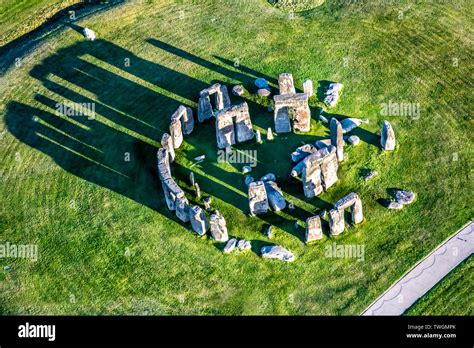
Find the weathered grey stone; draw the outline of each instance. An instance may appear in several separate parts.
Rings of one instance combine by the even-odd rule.
[[[255,135],[256,143],[262,143],[262,139],[260,130],[256,130],[256,131]]]
[[[195,157],[194,160],[195,161],[199,162],[204,160],[206,156],[205,155],[202,155]]]
[[[276,175],[272,173],[268,173],[266,174],[260,178],[260,181],[276,181]]]
[[[176,206],[175,213],[178,218],[182,221],[184,222],[188,222],[190,218],[189,217],[189,203],[186,197],[182,196],[184,197],[177,198],[176,201]]]
[[[272,245],[274,246],[265,246],[261,248],[261,254],[263,258],[278,259],[283,261],[290,262],[294,261],[295,257],[290,251],[282,247],[277,245]]]
[[[338,161],[340,162],[344,160],[344,152],[343,148],[344,144],[343,137],[343,133],[342,128],[338,120],[334,117],[333,117],[330,122],[330,126],[331,144],[332,145],[336,147],[336,153]]]
[[[224,112],[220,112],[216,114],[216,132],[217,144],[218,148],[223,149],[227,147],[235,144],[235,133],[233,120],[231,114]]]
[[[194,172],[190,172],[189,175],[189,179],[191,186],[194,186],[195,182],[195,179]]]
[[[327,124],[329,122],[327,118],[326,117],[322,115],[322,112],[319,116],[319,118],[322,122]]]
[[[274,138],[274,136],[271,128],[270,126],[267,130],[266,139],[269,140],[273,140]]]
[[[310,97],[312,96],[314,92],[313,91],[313,84],[312,80],[306,79],[303,83],[303,87],[304,93],[305,93]]]
[[[228,253],[232,252],[235,248],[238,240],[235,238],[231,238],[226,244],[223,250],[224,253]]]
[[[323,187],[321,181],[321,175],[320,162],[316,158],[311,155],[303,160],[304,165],[302,171],[302,176],[303,188],[305,197],[310,198],[314,197],[318,195],[323,191]]]
[[[249,207],[251,215],[256,215],[268,212],[269,206],[267,195],[265,188],[264,182],[260,181],[256,181],[249,184],[248,189]]]
[[[330,107],[334,106],[337,102],[339,98],[339,93],[342,89],[343,85],[339,83],[331,83],[328,89],[325,93],[326,95],[324,99],[324,102]]]
[[[277,133],[291,132],[291,119],[293,122],[293,130],[297,131],[306,132],[310,130],[310,122],[311,116],[308,101],[308,95],[305,93],[292,94],[276,95],[273,97],[275,105],[274,113],[275,129]]]
[[[181,121],[182,133],[187,135],[188,134],[192,133],[192,132],[194,128],[194,119],[193,115],[192,110],[191,108],[180,105],[173,115],[172,114],[171,120],[177,120]]]
[[[287,73],[283,73],[279,75],[279,79],[278,79],[280,95],[289,94],[294,94],[296,93],[292,74]]]
[[[242,96],[244,94],[244,90],[242,86],[240,85],[235,85],[232,89],[232,93],[237,96]]]
[[[286,201],[283,195],[282,191],[274,181],[264,181],[264,185],[266,190],[268,201],[270,206],[273,211],[280,211],[286,208]]]
[[[228,95],[227,87],[218,83],[215,84],[205,89],[200,92],[200,97],[202,97],[214,95],[215,97],[215,105],[217,110],[221,110],[225,108],[230,107],[231,105],[230,99]],[[212,104],[211,106],[211,112],[212,110]]]
[[[316,240],[322,239],[323,235],[321,226],[321,222],[320,217],[318,215],[307,218],[306,223],[306,229],[305,238],[306,242],[310,242]]]
[[[245,177],[245,181],[244,181],[246,186],[247,186],[251,183],[255,181],[253,177],[249,175],[246,175]]]
[[[387,207],[389,209],[394,209],[398,210],[403,208],[403,204],[399,203],[395,201],[393,201],[389,203]]]
[[[208,196],[203,198],[203,202],[206,210],[209,211],[211,209],[210,205],[212,201],[212,198]]]
[[[173,140],[173,145],[175,149],[179,148],[181,145],[183,141],[183,135],[182,130],[181,123],[179,119],[172,119],[170,123],[170,134]]]
[[[226,224],[226,222],[223,216],[216,214],[212,214],[210,217],[210,229],[212,237],[216,240],[221,242],[225,242],[229,239]]]
[[[343,133],[347,133],[358,127],[359,127],[360,124],[365,123],[369,123],[369,121],[356,118],[345,118],[340,121],[341,126],[343,130]]]
[[[257,78],[254,83],[255,83],[255,85],[259,88],[264,88],[268,87],[268,82],[263,78]]]
[[[192,229],[200,236],[205,235],[209,228],[209,226],[204,211],[198,206],[193,206],[189,211],[189,217]]]
[[[291,158],[292,162],[298,162],[302,160],[308,156],[309,155],[317,151],[317,150],[313,145],[309,144],[299,146],[295,151],[294,150],[291,154]]]
[[[334,206],[337,210],[342,211],[350,206],[351,212],[352,222],[355,224],[361,223],[363,220],[363,216],[362,203],[359,197],[356,193],[352,192],[351,193],[342,198],[335,203]]]
[[[247,240],[239,240],[237,244],[237,248],[242,251],[246,251],[251,249],[251,242]]]
[[[243,142],[254,138],[253,127],[248,109],[248,104],[245,102],[238,105],[232,107],[228,109],[229,111],[235,119],[235,127],[237,142]]]
[[[162,135],[161,142],[162,147],[166,149],[168,153],[170,161],[171,164],[174,161],[175,157],[175,152],[172,137],[167,133],[165,133]]]
[[[271,92],[268,88],[260,88],[259,90],[258,88],[257,94],[262,97],[266,97],[270,96]]]
[[[330,145],[330,146],[326,147],[324,153],[321,164],[321,176],[323,188],[326,190],[336,183],[338,180],[337,173],[338,167],[338,163],[336,155],[336,150],[334,146]]]
[[[171,177],[162,181],[162,185],[166,202],[169,210],[175,210],[176,206],[176,200],[179,198],[184,197],[184,193],[182,190]]]
[[[201,194],[201,192],[199,184],[196,181],[193,186],[194,187],[195,195],[198,198],[200,198]]]
[[[269,225],[266,230],[266,237],[268,238],[272,238],[273,225]]]
[[[244,165],[242,168],[243,175],[244,174],[246,174],[251,172],[252,171],[252,167],[247,165]]]
[[[344,219],[344,211],[342,210],[333,209],[329,211],[329,220],[330,234],[333,235],[337,235],[343,232],[345,228]]]
[[[331,145],[331,139],[323,139],[315,142],[315,145],[318,150]]]
[[[381,145],[383,150],[387,151],[391,151],[395,149],[396,142],[395,135],[394,131],[391,125],[388,121],[384,121],[382,128],[381,135]]]
[[[170,160],[168,152],[165,148],[161,147],[163,148],[158,149],[157,153],[157,157],[158,165],[157,167],[160,180],[165,180],[171,178],[170,165]]]
[[[209,95],[203,95],[199,97],[198,106],[198,120],[199,122],[203,122],[208,119],[212,117],[213,113],[212,106],[211,104]]]
[[[96,37],[96,35],[94,31],[88,28],[83,28],[82,31],[83,37],[91,41],[94,41]]]
[[[347,140],[348,143],[354,146],[356,146],[360,143],[360,139],[359,137],[355,135],[352,135],[348,137]]]
[[[415,197],[415,193],[413,192],[402,190],[397,190],[394,195],[397,202],[403,205],[410,204],[414,201]]]

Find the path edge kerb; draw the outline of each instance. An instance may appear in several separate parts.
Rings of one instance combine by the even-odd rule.
[[[429,254],[422,258],[405,272],[396,280],[380,295],[365,308],[359,315],[362,316],[378,301],[393,288],[396,284],[421,263],[433,254],[443,245],[456,236],[462,231],[470,225],[474,224],[474,220],[470,220],[464,225],[456,231],[456,232],[449,236],[432,250]],[[457,263],[453,269],[458,266],[458,265],[467,258],[461,260]],[[434,286],[440,282],[438,282],[433,285]]]

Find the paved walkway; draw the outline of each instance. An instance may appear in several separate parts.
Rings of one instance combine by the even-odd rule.
[[[361,315],[365,316],[372,315],[401,315],[453,269],[460,263],[471,255],[474,251],[474,222],[472,221],[467,224],[418,263],[369,306]]]

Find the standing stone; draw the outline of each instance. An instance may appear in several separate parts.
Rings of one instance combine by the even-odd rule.
[[[323,188],[326,190],[333,185],[338,181],[337,173],[338,167],[338,163],[336,153],[336,148],[331,145],[325,148],[329,153],[323,157],[321,165],[321,175]]]
[[[287,73],[283,73],[279,75],[279,77],[278,81],[279,85],[280,95],[287,94],[294,94],[296,93],[294,85],[293,78],[292,74]]]
[[[189,211],[189,216],[191,224],[192,229],[199,235],[201,236],[205,234],[209,228],[209,227],[204,211],[198,206],[193,206]]]
[[[162,185],[164,193],[165,199],[168,209],[172,211],[176,209],[176,200],[179,198],[184,197],[184,193],[181,188],[177,185],[173,178],[169,178],[162,181]]]
[[[170,125],[170,134],[172,139],[173,137],[173,145],[175,149],[179,148],[183,142],[183,131],[181,127],[181,121],[178,119],[172,119]]]
[[[282,247],[277,245],[272,245],[274,246],[265,246],[261,248],[261,254],[263,258],[265,258],[278,259],[283,261],[290,262],[294,261],[295,258],[293,254],[288,250]]]
[[[289,108],[287,107],[280,107],[282,108],[275,109],[274,118],[275,125],[275,129],[277,133],[284,133],[291,132],[291,123],[289,117]],[[275,95],[274,98],[276,97]]]
[[[323,191],[323,187],[321,181],[321,172],[319,160],[316,156],[309,156],[304,159],[302,172],[302,176],[303,188],[305,197],[310,198],[314,197],[318,195]]]
[[[343,131],[341,126],[338,120],[334,117],[333,117],[330,122],[330,127],[331,145],[333,145],[336,149],[336,154],[338,161],[339,162],[343,161],[344,157],[344,153],[343,148],[344,144],[343,135]]]
[[[192,133],[194,126],[194,120],[192,110],[191,108],[180,105],[173,115],[172,115],[171,119],[172,123],[175,119],[181,123],[182,133],[187,135],[188,134]]]
[[[162,135],[161,142],[162,147],[166,149],[168,153],[170,162],[171,163],[174,161],[175,157],[175,152],[172,137],[167,133],[165,133]]]
[[[210,229],[212,237],[216,240],[221,242],[225,242],[229,239],[226,224],[226,222],[223,216],[216,214],[212,214],[210,217]]]
[[[216,88],[215,97],[216,108],[219,110],[230,107],[231,105],[230,99],[228,93],[227,87],[225,85],[215,84]]]
[[[276,95],[273,97],[275,106],[274,113],[275,129],[277,133],[291,132],[291,119],[293,122],[293,130],[297,131],[306,132],[310,130],[310,125],[311,115],[308,103],[308,95],[305,93],[298,93],[294,94],[290,94]]]
[[[225,112],[219,112],[216,116],[216,132],[217,144],[218,148],[223,149],[227,147],[235,144],[235,134],[233,121],[231,115]]]
[[[245,102],[235,106],[233,106],[227,110],[231,113],[232,117],[235,117],[235,130],[236,134],[237,142],[243,142],[252,139],[254,136],[253,127],[250,116],[248,108],[248,104]]]
[[[242,96],[244,94],[244,90],[242,86],[240,85],[235,85],[232,89],[232,93],[237,96]]]
[[[272,239],[272,235],[273,225],[269,225],[266,230],[266,237],[270,239],[271,237]]]
[[[304,93],[305,93],[310,97],[312,96],[314,92],[313,91],[313,85],[312,80],[306,79],[305,81],[304,79],[303,85]]]
[[[178,218],[182,221],[184,222],[188,222],[189,220],[189,203],[186,197],[181,197],[176,200],[176,208],[175,213]]]
[[[170,166],[169,159],[168,151],[164,148],[163,147],[158,149],[157,154],[158,166],[158,174],[161,181],[171,178]]]
[[[270,88],[260,88],[262,89],[258,89],[257,94],[261,97],[266,97],[270,96],[271,92],[269,89]]]
[[[357,198],[354,203],[351,207],[351,215],[352,221],[354,224],[358,224],[362,222],[363,220],[363,212],[362,203],[359,197],[357,195]]]
[[[256,181],[249,184],[248,189],[249,207],[251,216],[265,213],[269,210],[269,205],[267,195],[265,188],[264,182],[260,181]]]
[[[256,130],[255,139],[256,137],[256,142],[258,143],[262,143],[262,139],[260,130]]]
[[[317,151],[317,150],[313,145],[309,144],[299,146],[295,151],[294,150],[291,154],[291,158],[292,162],[298,162],[302,160],[311,154]]]
[[[337,235],[343,232],[345,228],[344,219],[344,212],[336,209],[333,209],[329,211],[329,220],[330,234],[333,235]]]
[[[198,183],[197,182],[192,186],[194,186],[195,196],[198,198],[200,198],[201,194],[200,187]]]
[[[382,128],[381,135],[381,145],[384,151],[391,151],[395,149],[396,142],[395,135],[395,134],[391,125],[388,121],[384,121]]]
[[[198,103],[198,120],[199,122],[203,122],[208,119],[213,115],[212,104],[211,106],[210,98],[208,94],[205,94],[200,96]]]
[[[194,186],[195,182],[195,179],[194,172],[190,172],[189,177],[189,179],[191,186]]]
[[[209,197],[204,197],[203,200],[204,205],[206,210],[209,211],[211,209],[210,205],[212,201],[212,198],[208,196]]]
[[[274,136],[271,128],[270,126],[267,130],[267,132],[266,139],[269,140],[273,140],[274,138]]]
[[[306,242],[310,242],[316,240],[322,239],[323,235],[321,225],[321,221],[320,217],[318,215],[307,218],[306,223],[306,231],[305,238]]]
[[[264,185],[266,190],[268,201],[270,206],[273,211],[280,211],[286,208],[286,201],[283,195],[282,191],[274,181],[264,181]]]
[[[228,253],[232,252],[235,248],[237,244],[237,239],[235,238],[233,238],[228,241],[223,250],[224,253]]]
[[[345,209],[350,207],[351,211],[351,218],[353,223],[356,224],[361,223],[363,220],[362,202],[357,194],[352,192],[339,200],[334,204],[334,207],[343,214],[343,212]]]

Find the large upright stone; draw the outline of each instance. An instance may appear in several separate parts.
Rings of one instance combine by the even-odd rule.
[[[267,195],[268,201],[270,206],[273,211],[278,211],[282,210],[286,208],[286,201],[283,195],[282,191],[274,181],[264,181],[264,184]]]
[[[265,213],[269,210],[269,205],[264,183],[263,181],[253,181],[248,186],[248,192],[250,215],[256,215]]]
[[[227,147],[235,144],[235,133],[232,115],[228,113],[224,111],[225,112],[219,112],[216,116],[216,132],[217,144],[218,148],[223,149],[227,148]]]
[[[235,130],[236,134],[237,142],[243,142],[252,139],[254,136],[253,128],[250,116],[248,109],[248,105],[245,101],[244,103],[237,105],[231,107],[228,112],[230,112],[235,119]]]
[[[228,90],[226,86],[225,85],[221,85],[219,84],[216,91],[216,108],[219,110],[230,107],[231,106],[231,102],[228,94]]]
[[[171,120],[170,125],[170,134],[173,140],[173,145],[175,149],[179,148],[181,145],[183,141],[183,137],[182,128],[180,120],[175,118]]]
[[[323,234],[322,232],[320,216],[319,217],[318,215],[307,218],[306,223],[306,229],[305,238],[306,242],[310,242],[316,240],[322,239],[323,238]]]
[[[303,83],[303,87],[304,93],[305,93],[310,97],[314,94],[313,89],[313,84],[312,80],[306,79]]]
[[[173,115],[172,114],[171,120],[175,119],[180,120],[183,134],[187,135],[191,133],[193,133],[192,132],[194,128],[194,119],[193,115],[192,110],[190,107],[186,107],[182,105],[180,105]]]
[[[292,74],[287,73],[283,73],[279,75],[279,79],[278,80],[280,93],[281,95],[286,94],[292,94],[296,93]]]
[[[306,161],[305,159],[304,166],[302,172],[302,176],[303,188],[305,197],[310,198],[314,197],[320,194],[323,190],[321,179],[321,172],[319,162],[315,161]]]
[[[161,181],[171,178],[170,163],[169,155],[167,150],[166,149],[162,147],[163,148],[159,148],[157,152],[157,156],[158,166],[157,166],[159,177]]]
[[[336,155],[339,163],[340,162],[344,160],[344,152],[343,148],[344,144],[343,135],[343,131],[339,121],[334,117],[333,117],[330,122],[330,127],[331,145],[333,145],[336,149]]]
[[[213,113],[212,105],[211,104],[209,95],[204,94],[200,96],[198,103],[198,120],[199,122],[203,122],[208,119],[212,117]]]
[[[174,161],[175,157],[175,148],[173,144],[173,140],[171,136],[167,133],[165,133],[162,135],[161,142],[162,147],[166,149],[169,156],[170,162],[171,163]]]
[[[336,148],[331,145],[325,148],[328,152],[323,158],[321,165],[321,175],[323,188],[326,190],[337,182],[338,178],[337,176],[338,164],[336,153]]]
[[[382,128],[381,135],[381,145],[384,151],[391,151],[395,149],[396,142],[395,135],[394,131],[391,125],[388,121],[384,121]]]
[[[212,237],[216,240],[221,242],[225,242],[229,239],[226,224],[226,222],[223,216],[216,214],[212,214],[210,217],[210,229]]]
[[[311,144],[304,144],[295,149],[295,151],[291,153],[291,158],[292,162],[298,162],[302,160],[311,154],[317,151],[317,149]]]
[[[357,194],[352,192],[339,200],[334,204],[334,208],[342,212],[346,209],[350,207],[351,211],[351,218],[353,223],[356,224],[361,223],[363,220],[362,202]]]
[[[308,101],[308,95],[305,93],[292,94],[276,95],[273,97],[275,106],[274,113],[275,129],[277,133],[291,132],[291,120],[293,123],[293,130],[297,131],[306,132],[310,130],[310,122],[311,116]]]
[[[329,220],[330,234],[333,235],[337,235],[343,232],[345,228],[344,219],[344,211],[342,210],[333,209],[329,211]]]
[[[201,236],[205,234],[208,231],[209,227],[206,216],[203,210],[198,206],[193,206],[189,211],[189,217],[192,228],[197,234]]]
[[[182,221],[184,222],[188,222],[189,220],[189,212],[190,206],[189,208],[189,203],[186,197],[182,196],[182,197],[176,199],[176,206],[175,213],[178,218]]]
[[[165,200],[167,204],[169,210],[175,211],[176,207],[176,200],[179,198],[184,197],[184,193],[182,190],[171,177],[162,181],[162,185],[164,193]]]

